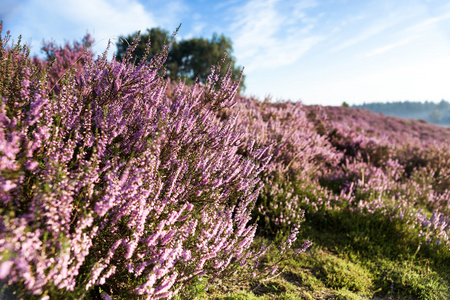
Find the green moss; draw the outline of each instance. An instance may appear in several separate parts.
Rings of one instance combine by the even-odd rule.
[[[362,297],[348,290],[344,289],[341,289],[337,291],[336,292],[335,294],[336,300],[359,300],[363,299]]]
[[[261,282],[255,289],[254,287],[254,293],[258,295],[270,294],[279,295],[284,295],[287,293],[295,293],[297,289],[294,285],[287,281],[282,278],[279,278],[265,282]]]
[[[329,287],[336,289],[346,289],[352,291],[365,293],[369,292],[373,284],[370,272],[359,265],[343,259],[329,253],[323,252],[318,252],[314,254],[315,260],[315,272],[318,278],[322,278],[324,283]]]
[[[398,261],[380,260],[372,265],[373,271],[376,275],[376,285],[380,287],[384,292],[394,295],[400,295],[411,296],[417,299],[450,299],[449,279],[448,271],[443,269],[436,269],[432,267],[424,261],[419,262],[411,261]]]
[[[245,300],[262,299],[252,294],[254,293],[244,291],[240,291],[238,292],[230,293],[226,295],[220,296],[213,299],[228,300]]]

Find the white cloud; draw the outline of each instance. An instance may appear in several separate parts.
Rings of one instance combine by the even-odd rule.
[[[26,5],[26,9],[23,9],[18,16],[19,21],[15,20],[17,25],[16,30],[26,36],[33,37],[33,50],[39,49],[42,39],[48,40],[52,39],[60,43],[64,41],[80,40],[87,32],[91,33],[96,41],[94,48],[99,53],[103,52],[106,48],[108,40],[123,35],[155,26],[156,25],[155,18],[152,14],[146,11],[142,4],[135,0],[128,1],[122,0],[68,0],[64,1],[54,0],[31,0]],[[115,50],[113,46],[111,52]]]
[[[414,40],[418,38],[422,37],[422,35],[417,35],[409,37],[408,37],[396,42],[388,44],[373,50],[369,52],[365,55],[365,57],[369,57],[377,55],[382,54],[391,50],[398,47],[405,45]]]
[[[207,24],[204,22],[198,21],[194,22],[194,23],[192,27],[192,32],[191,34],[196,37],[200,36],[203,30],[203,29],[207,27]]]
[[[297,2],[294,6],[275,0],[258,0],[247,2],[244,6],[236,9],[235,14],[235,22],[231,27],[232,36],[234,44],[234,50],[237,58],[246,68],[246,72],[251,72],[257,69],[266,68],[273,68],[286,65],[296,61],[316,44],[324,38],[322,37],[309,34],[310,30],[315,26],[312,24],[318,20],[307,18],[304,10],[315,5],[314,1],[305,1]]]
[[[229,7],[241,2],[241,0],[229,0],[227,1],[221,1],[215,4],[214,9],[217,10],[222,10]]]
[[[368,17],[366,13],[361,13],[361,14],[354,16],[351,17],[342,21],[341,20],[341,25],[344,26],[346,26],[350,24],[361,21],[367,18]]]
[[[103,49],[107,46],[107,41],[120,35],[128,34],[139,30],[143,31],[156,25],[154,18],[150,13],[145,11],[143,5],[136,1],[112,0],[114,1],[100,0],[67,0],[62,9],[57,11],[66,19],[79,26],[88,26],[94,31],[94,36],[98,42],[97,48]]]
[[[152,5],[150,10],[154,13],[151,15],[158,25],[159,26],[172,32],[183,22],[183,18],[181,18],[181,15],[193,15],[192,8],[186,4],[184,0],[167,0],[163,1],[156,1],[160,7],[156,8],[156,5]],[[139,0],[141,2],[145,2],[149,0]]]

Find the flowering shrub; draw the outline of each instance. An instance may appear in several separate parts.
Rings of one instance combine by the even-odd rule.
[[[250,267],[253,280],[258,280],[257,272],[277,276],[279,262],[289,255],[291,246],[302,254],[312,243],[298,239],[311,226],[299,226],[306,221],[318,231],[332,227],[333,234],[341,234],[367,251],[371,233],[376,234],[383,228],[382,239],[403,241],[391,249],[405,256],[427,253],[446,262],[450,256],[450,152],[445,129],[441,129],[441,141],[427,124],[411,123],[416,132],[400,119],[381,119],[379,115],[341,108],[308,107],[296,102],[268,103],[235,95],[240,82],[232,82],[230,69],[222,76],[220,65],[214,66],[206,84],[173,83],[161,76],[168,48],[147,63],[145,57],[138,65],[130,63],[132,47],[121,62],[106,60],[106,53],[95,59],[89,47],[93,42],[88,35],[82,43],[67,44],[62,48],[50,43],[43,44],[47,59],[29,58],[26,47],[10,43],[10,34],[0,37],[0,271],[1,295],[41,299],[61,297],[82,298],[167,298],[187,294],[196,281],[205,278],[209,284]],[[280,242],[280,259],[268,259],[274,263],[263,271],[259,261],[269,248],[256,246],[253,239],[258,236]]]
[[[271,179],[296,180],[308,178],[313,178],[320,175],[326,165],[335,165],[341,158],[341,154],[336,151],[324,136],[319,135],[314,129],[313,124],[307,119],[302,103],[295,103],[285,102],[273,104],[266,102],[262,103],[252,99],[241,98],[235,108],[240,113],[239,126],[241,131],[245,132],[244,141],[247,145],[253,141],[251,137],[256,137],[257,142],[266,147],[269,147],[269,151],[273,156],[264,175],[265,178]]]
[[[33,62],[42,70],[46,70],[49,85],[52,91],[58,93],[61,87],[60,80],[64,77],[65,73],[74,71],[79,73],[83,70],[83,66],[89,61],[91,61],[94,55],[91,48],[94,43],[94,39],[88,34],[83,38],[81,43],[75,41],[71,46],[68,42],[62,48],[53,42],[44,42],[41,49],[46,56],[44,60],[39,59],[37,56],[33,57]]]
[[[440,140],[425,133],[431,130],[426,123],[417,131],[411,131],[401,119],[381,119],[379,115],[359,110],[348,111],[339,107],[326,108],[316,107],[307,107],[297,103],[282,102],[278,103],[258,102],[251,99],[242,98],[236,107],[240,113],[240,125],[247,138],[257,137],[257,143],[268,146],[273,157],[263,176],[265,185],[259,197],[256,214],[260,219],[258,232],[275,236],[282,230],[288,234],[291,224],[301,222],[304,211],[307,220],[311,220],[320,216],[326,219],[326,215],[338,211],[356,211],[389,219],[396,218],[407,226],[417,229],[416,236],[423,242],[427,240],[425,232],[433,232],[431,236],[441,237],[434,242],[448,245],[448,235],[450,228],[443,217],[432,217],[444,213],[448,218],[449,189],[450,185],[449,154],[448,145],[445,141],[446,129],[442,127],[442,136]],[[382,124],[376,127],[377,122]]]
[[[343,108],[333,108],[328,111],[338,113],[325,122],[326,131],[324,132],[333,146],[344,154],[339,164],[329,168],[321,180],[324,185],[334,187],[334,191],[339,194],[345,206],[364,213],[384,215],[391,219],[395,218],[401,220],[410,227],[417,229],[417,235],[423,243],[439,245],[445,245],[446,251],[450,250],[450,242],[449,238],[450,228],[448,221],[449,213],[448,209],[450,188],[450,153],[448,144],[446,140],[447,129],[436,127],[435,131],[440,130],[442,134],[441,139],[431,138],[427,134],[418,135],[428,131],[428,124],[424,124],[424,130],[406,130],[402,122],[396,119],[384,121],[392,126],[401,127],[383,130],[383,125],[374,127],[375,122],[380,122],[378,115],[371,113],[357,115],[353,112],[348,112],[347,118],[339,111]],[[349,119],[359,120],[352,124]]]
[[[450,139],[450,128],[442,127],[427,123],[422,120],[409,120],[396,117],[389,117],[362,109],[349,109],[344,107],[330,106],[324,107],[316,106],[307,107],[308,116],[316,125],[323,121],[323,125],[329,128],[347,128],[356,133],[360,133],[368,137],[372,137],[385,138],[392,143],[397,144],[406,144],[414,140],[417,144],[427,143],[432,143],[438,141],[445,141]]]
[[[0,114],[1,129],[0,166],[0,199],[2,206],[0,213],[0,280],[26,294],[49,298],[71,291],[74,297],[81,297],[87,293],[99,293],[100,285],[105,298],[116,295],[145,295],[151,298],[171,298],[189,282],[203,276],[213,280],[257,260],[267,249],[249,250],[257,227],[249,223],[252,210],[262,185],[259,175],[269,161],[267,149],[247,146],[245,156],[238,153],[243,134],[238,130],[234,113],[226,120],[219,119],[220,111],[232,108],[239,82],[232,82],[230,70],[222,77],[217,71],[220,66],[214,67],[206,85],[187,86],[179,82],[173,90],[173,97],[166,97],[167,83],[156,72],[164,63],[166,52],[153,58],[149,66],[143,61],[138,67],[128,62],[129,54],[120,62],[106,60],[106,55],[95,60],[86,54],[83,66],[70,64],[75,58],[72,51],[84,53],[81,48],[53,50],[56,61],[48,70],[32,63],[19,45],[8,49],[8,35],[1,39],[0,56],[2,75]]]

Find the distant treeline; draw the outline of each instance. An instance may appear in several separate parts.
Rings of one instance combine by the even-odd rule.
[[[426,101],[422,102],[403,101],[382,103],[381,102],[369,103],[365,103],[361,105],[353,105],[354,108],[363,108],[377,113],[381,113],[386,115],[412,119],[421,119],[431,123],[447,126],[450,126],[450,103],[445,100],[442,100],[438,103]]]

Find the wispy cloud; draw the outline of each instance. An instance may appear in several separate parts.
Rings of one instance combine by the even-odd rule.
[[[415,4],[407,5],[395,5],[390,2],[382,1],[369,1],[352,11],[357,16],[343,18],[338,27],[341,35],[334,43],[334,45],[329,52],[333,53],[344,50],[347,50],[352,47],[362,44],[369,45],[382,36],[383,39],[390,36],[391,34],[396,33],[403,28],[418,19],[423,19],[423,15],[425,8],[424,6]]]
[[[185,20],[188,15],[190,19],[194,14],[190,5],[184,0],[166,0],[164,1],[150,1],[151,5],[150,3],[147,7],[147,11],[152,17],[156,24],[161,27],[170,31],[171,32],[177,28],[179,24],[183,22],[183,18]],[[134,0],[143,3],[149,3],[149,0]],[[155,2],[159,5],[157,5],[151,2]]]
[[[438,24],[439,23],[450,19],[450,10],[446,11],[442,14],[438,16],[428,18],[421,22],[408,28],[407,31],[412,32],[423,32],[428,30],[432,28]]]
[[[241,3],[241,0],[228,0],[226,1],[222,1],[215,4],[214,8],[217,12],[217,10],[222,10],[228,8],[233,5]]]
[[[200,13],[196,13],[192,15],[192,22],[191,29],[188,35],[183,36],[184,39],[188,39],[201,36],[204,30],[208,25],[205,21]]]
[[[436,33],[436,26],[443,21],[450,20],[450,5],[448,9],[442,11],[440,15],[429,17],[424,18],[423,13],[421,17],[414,18],[410,18],[408,24],[412,23],[412,26],[404,25],[402,30],[396,31],[390,35],[390,39],[395,41],[379,47],[369,52],[364,55],[365,57],[369,57],[385,53],[391,50],[405,45],[411,42],[420,38],[429,38],[431,35]]]
[[[361,33],[355,36],[348,38],[331,49],[331,52],[335,52],[343,50],[355,45],[361,42],[363,42],[372,37],[383,32],[384,31],[395,24],[396,23],[392,21],[390,22],[378,22],[363,29]]]
[[[381,100],[397,95],[419,95],[419,89],[423,90],[422,96],[434,92],[436,97],[445,98],[449,91],[449,86],[443,82],[448,68],[450,13],[450,4],[448,0],[417,1],[403,0],[390,1],[386,0],[351,1],[345,0],[227,0],[221,1],[189,0],[0,0],[0,15],[4,22],[5,30],[10,30],[14,38],[21,34],[25,43],[32,43],[32,54],[39,53],[41,40],[53,40],[60,45],[65,41],[79,40],[89,31],[98,43],[94,48],[97,53],[104,52],[108,39],[157,26],[172,31],[183,22],[178,38],[209,37],[215,32],[231,38],[237,63],[246,67],[248,93],[260,96],[270,93],[288,99],[362,99],[366,93]],[[365,74],[376,74],[379,79],[363,76]],[[110,53],[116,50],[113,44]],[[415,69],[410,68],[415,63]]]
[[[353,23],[361,21],[367,18],[369,18],[368,17],[367,13],[361,13],[361,14],[354,16],[351,17],[347,19],[342,20],[340,24],[341,26],[345,26],[353,24]]]
[[[396,42],[388,44],[373,50],[367,53],[366,53],[365,57],[369,57],[377,55],[382,54],[396,48],[407,44],[412,41],[421,37],[423,36],[421,35],[416,35],[414,36],[408,37]]]
[[[303,11],[316,5],[315,1],[302,1],[298,2],[294,5],[274,0],[257,1],[249,1],[242,7],[236,8],[234,22],[230,29],[233,34],[234,47],[236,55],[246,67],[247,73],[259,68],[270,68],[283,66],[294,62],[305,53],[324,38],[318,35],[310,34],[316,20],[309,18]]]

